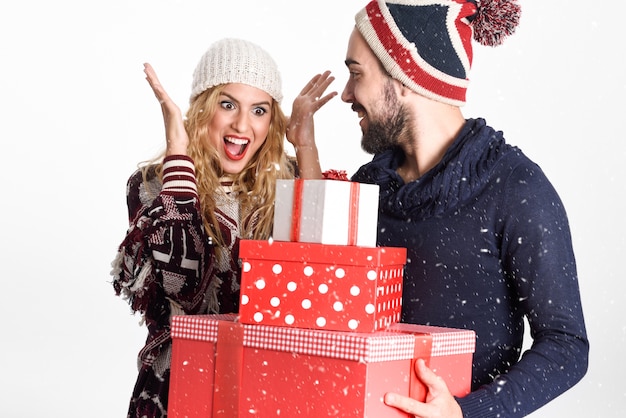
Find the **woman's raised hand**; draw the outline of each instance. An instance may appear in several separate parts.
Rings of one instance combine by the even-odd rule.
[[[166,155],[186,155],[189,142],[188,136],[184,126],[182,114],[179,107],[175,104],[166,92],[160,82],[153,68],[149,63],[144,63],[144,71],[147,80],[160,103],[164,121],[166,137]]]
[[[315,145],[313,114],[330,100],[337,95],[337,92],[332,92],[322,96],[330,84],[334,81],[334,77],[330,75],[330,70],[313,77],[305,86],[300,93],[294,100],[293,106],[287,129],[287,140],[297,148]]]
[[[315,141],[313,114],[330,100],[337,95],[337,92],[331,92],[325,95],[324,94],[329,85],[334,81],[334,77],[330,75],[330,70],[313,77],[305,86],[294,101],[291,115],[289,118],[286,135],[288,141],[293,145],[296,152],[300,173],[302,178],[320,178],[322,174],[321,172],[317,149]]]

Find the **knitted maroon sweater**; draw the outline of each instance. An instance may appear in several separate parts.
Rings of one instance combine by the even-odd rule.
[[[229,213],[217,210],[219,225],[226,240],[226,247],[221,249],[224,262],[219,263],[216,258],[216,249],[205,232],[201,218],[193,162],[189,157],[175,156],[164,159],[163,184],[150,169],[145,182],[140,171],[135,172],[129,179],[127,186],[127,200],[130,225],[113,264],[113,284],[116,294],[128,299],[132,310],[143,314],[148,331],[148,341],[140,353],[140,362],[149,367],[170,344],[170,314],[232,313],[238,311],[240,270],[237,263],[238,239],[237,235],[238,221]]]

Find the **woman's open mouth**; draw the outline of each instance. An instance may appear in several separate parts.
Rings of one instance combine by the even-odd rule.
[[[245,154],[250,141],[246,139],[231,137],[224,137],[224,149],[226,154],[230,159],[235,160],[239,160],[243,158]]]

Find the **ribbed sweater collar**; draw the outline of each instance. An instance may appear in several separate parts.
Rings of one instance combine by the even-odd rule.
[[[487,125],[484,119],[468,119],[457,137],[438,164],[415,181],[405,184],[396,171],[405,158],[401,149],[391,149],[375,156],[371,162],[361,167],[352,178],[353,181],[380,184],[380,203],[382,212],[395,217],[426,218],[443,214],[474,196],[485,187],[496,164],[512,147],[507,146],[501,131],[496,131]]]

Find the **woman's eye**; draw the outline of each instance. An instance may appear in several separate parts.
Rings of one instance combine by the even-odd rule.
[[[225,109],[234,109],[234,104],[231,102],[227,101],[224,101],[220,102],[221,107]]]
[[[265,108],[261,107],[258,107],[254,109],[253,112],[255,115],[261,116],[267,113],[267,110]]]

